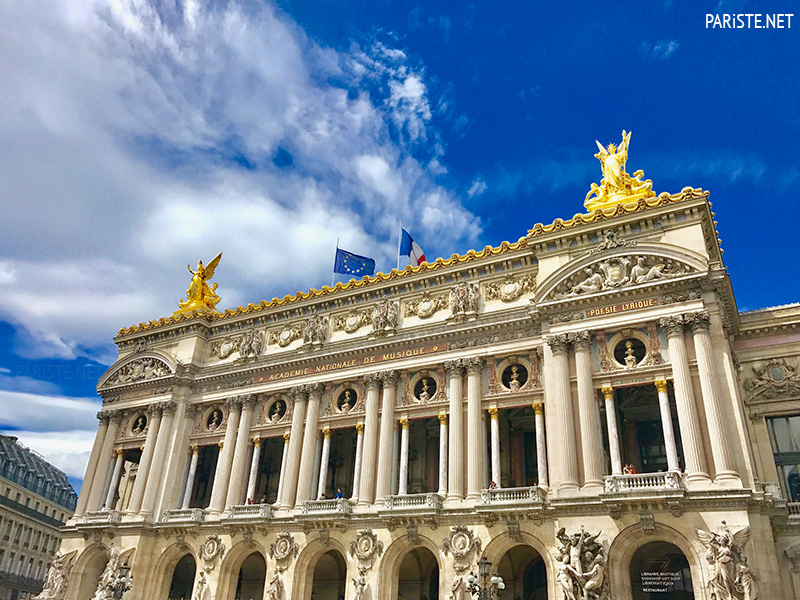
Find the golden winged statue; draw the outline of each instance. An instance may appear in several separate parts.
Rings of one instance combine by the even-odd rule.
[[[206,265],[200,259],[196,270],[192,270],[190,265],[186,266],[193,276],[189,288],[186,293],[187,300],[179,299],[179,308],[174,314],[194,312],[205,313],[216,312],[216,306],[222,299],[215,293],[218,286],[217,282],[209,287],[208,281],[213,278],[216,269],[222,257],[221,252]]]
[[[643,170],[638,170],[632,176],[625,171],[631,134],[623,130],[621,143],[618,148],[612,143],[606,148],[600,142],[595,141],[600,152],[594,155],[601,163],[603,177],[600,184],[592,183],[591,188],[585,199],[585,207],[590,211],[617,205],[655,196],[651,180],[640,180],[644,175]]]

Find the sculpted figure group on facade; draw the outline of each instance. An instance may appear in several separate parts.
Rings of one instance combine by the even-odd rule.
[[[557,573],[558,582],[563,592],[565,600],[609,600],[608,584],[605,576],[606,572],[606,563],[605,550],[597,540],[600,534],[589,535],[582,526],[581,531],[570,536],[566,534],[565,527],[558,530],[556,537],[561,545],[557,559],[560,564]]]

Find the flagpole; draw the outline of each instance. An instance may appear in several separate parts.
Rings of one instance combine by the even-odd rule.
[[[399,272],[400,255],[402,236],[402,220],[400,220],[399,223],[398,249],[397,262],[397,269]]]
[[[334,267],[333,274],[332,272],[331,289],[334,285],[335,275],[336,255],[338,254],[338,251],[339,237],[337,237],[336,249]]]

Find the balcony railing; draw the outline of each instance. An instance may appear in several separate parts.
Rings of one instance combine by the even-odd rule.
[[[683,487],[682,474],[674,471],[665,472],[634,474],[612,475],[605,477],[605,494],[616,494],[635,493],[651,491],[682,491]]]
[[[168,523],[190,523],[194,522],[198,523],[203,521],[205,516],[205,511],[200,508],[189,508],[187,509],[177,509],[165,510],[162,514],[161,522]]]
[[[430,492],[430,493],[411,494],[399,495],[390,495],[385,498],[385,508],[390,511],[439,511],[442,507],[442,499],[438,494]]]
[[[308,516],[339,516],[351,514],[351,505],[348,499],[342,498],[338,499],[331,499],[306,501],[303,505],[303,515]]]
[[[272,516],[272,506],[267,504],[252,504],[250,505],[242,505],[230,506],[228,509],[228,519],[243,520],[253,520],[270,519]]]
[[[83,524],[118,524],[120,521],[120,515],[119,511],[107,510],[103,510],[99,511],[91,511],[84,514],[82,521]]]
[[[788,502],[787,505],[790,520],[794,522],[800,520],[800,502]]]
[[[518,505],[541,504],[544,500],[544,495],[541,488],[537,486],[529,487],[499,488],[481,490],[481,503],[485,505]]]

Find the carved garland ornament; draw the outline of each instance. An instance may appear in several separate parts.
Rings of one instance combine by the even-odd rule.
[[[443,294],[435,296],[426,291],[422,295],[421,299],[405,302],[403,306],[405,316],[417,316],[424,319],[429,317],[441,310],[447,308],[448,304],[448,296]]]
[[[526,275],[518,279],[512,275],[508,275],[502,282],[497,282],[486,284],[484,291],[484,296],[487,301],[496,300],[498,299],[504,302],[511,302],[516,300],[524,294],[535,290],[535,281],[534,277],[530,275]]]
[[[475,536],[467,527],[461,526],[455,526],[451,528],[449,536],[442,541],[442,550],[445,555],[452,554],[455,560],[454,569],[458,572],[463,572],[469,568],[469,564],[474,553],[480,552],[481,546],[481,540]]]
[[[271,345],[277,344],[281,347],[285,347],[295,340],[300,339],[303,335],[303,324],[296,324],[294,325],[285,327],[280,330],[276,330],[269,332],[268,339],[268,344]]]
[[[276,542],[270,545],[269,552],[270,557],[279,562],[287,562],[296,556],[299,550],[299,547],[290,533],[286,532],[278,533]]]
[[[350,555],[356,557],[361,564],[368,570],[372,565],[373,559],[380,556],[383,552],[384,545],[377,537],[377,535],[370,529],[364,529],[357,532],[355,540],[351,541],[350,546]]]
[[[333,331],[344,331],[347,333],[353,333],[365,325],[370,321],[370,312],[365,310],[359,311],[354,309],[346,314],[333,317]]]
[[[204,568],[206,572],[211,572],[214,568],[217,559],[222,557],[225,551],[225,546],[218,535],[209,535],[204,543],[200,546],[199,553],[200,558],[204,561]]]
[[[795,366],[790,365],[785,359],[767,361],[759,367],[753,365],[753,372],[755,376],[744,380],[743,385],[747,393],[748,400],[760,399],[767,400],[782,397],[791,397],[800,396],[800,374]]]

